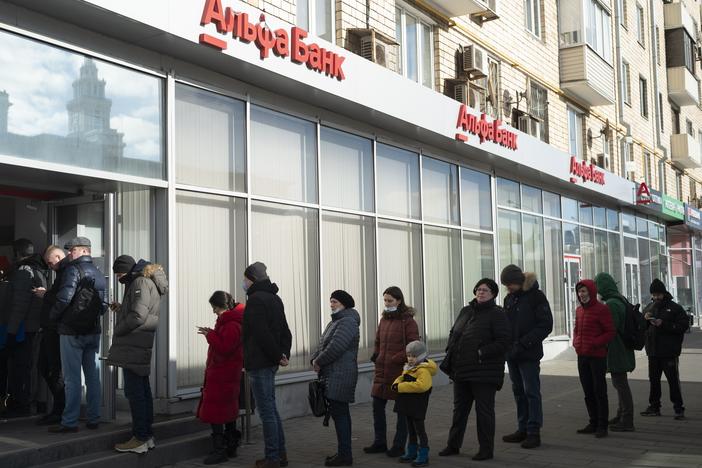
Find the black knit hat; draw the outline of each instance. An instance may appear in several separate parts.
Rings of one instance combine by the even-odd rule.
[[[503,269],[501,273],[500,280],[503,285],[516,284],[523,285],[525,278],[525,276],[522,270],[517,266],[513,264],[510,264]]]
[[[650,286],[650,293],[653,294],[660,293],[658,294],[663,294],[667,293],[667,289],[662,281],[658,279],[654,279]]]
[[[267,272],[267,268],[265,264],[261,262],[254,262],[246,268],[244,272],[244,276],[254,283],[258,281],[269,279]]]
[[[135,262],[134,258],[128,255],[121,255],[115,259],[112,269],[115,274],[123,273],[125,274],[130,272],[134,266],[136,262]]]
[[[473,290],[473,294],[475,295],[479,286],[485,285],[491,290],[492,294],[496,297],[499,292],[499,287],[495,281],[489,278],[483,278],[477,282]]]
[[[343,304],[346,309],[349,309],[355,307],[355,302],[353,298],[350,294],[343,290],[337,290],[331,293],[330,299],[334,299]]]

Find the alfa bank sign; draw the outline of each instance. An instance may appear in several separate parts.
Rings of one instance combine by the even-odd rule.
[[[600,185],[605,185],[605,172],[601,170],[596,166],[591,163],[589,164],[585,161],[580,161],[573,155],[570,160],[570,173],[571,175],[570,182],[575,183],[580,179],[584,182],[590,181]]]
[[[517,150],[517,134],[513,132],[501,127],[503,121],[495,119],[491,122],[487,121],[486,114],[482,113],[480,118],[468,112],[466,104],[462,104],[459,109],[456,128],[463,132],[467,132],[477,136],[480,142],[490,141],[515,151]],[[465,142],[468,140],[468,136],[463,133],[458,132],[455,136],[457,140]]]
[[[260,51],[260,58],[263,60],[269,57],[271,52],[278,57],[285,58],[289,57],[292,62],[299,64],[304,64],[310,69],[341,81],[346,79],[342,68],[345,58],[314,43],[307,44],[303,40],[308,36],[308,32],[298,27],[292,27],[289,32],[285,29],[280,28],[273,31],[266,25],[264,13],[260,15],[259,22],[255,24],[251,22],[247,13],[235,12],[229,7],[223,8],[220,0],[205,0],[204,7],[200,23],[203,27],[209,24],[214,24],[218,33],[225,36],[229,35],[244,43],[253,43]],[[206,33],[200,33],[199,42],[222,51],[226,49],[228,45],[226,41]]]

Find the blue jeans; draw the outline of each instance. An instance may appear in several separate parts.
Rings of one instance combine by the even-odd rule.
[[[348,402],[344,402],[333,400],[329,400],[329,411],[331,416],[334,421],[337,438],[338,447],[337,452],[338,456],[344,459],[352,459],[352,454],[351,442],[352,436],[352,428],[350,411]]]
[[[516,361],[508,360],[509,375],[512,382],[512,388],[517,407],[518,425],[518,431],[532,434],[538,434],[543,424],[543,418],[542,399],[540,391],[540,361]]]
[[[275,377],[278,367],[271,367],[252,370],[248,370],[247,373],[250,378],[252,389],[262,424],[265,447],[265,458],[272,461],[279,461],[282,455],[286,453],[285,444],[285,439],[281,420],[276,406],[275,395]]]
[[[127,369],[123,369],[124,385],[124,393],[129,402],[132,420],[132,433],[135,438],[141,441],[146,441],[153,436],[152,428],[153,420],[153,399],[148,376],[141,376]]]
[[[386,445],[387,441],[386,438],[386,417],[385,410],[388,400],[376,397],[373,397],[373,402],[372,406],[373,412],[375,437],[374,438],[374,445]],[[406,417],[401,415],[397,415],[396,431],[392,446],[395,448],[403,448],[406,446],[408,434],[407,421]]]
[[[77,427],[80,412],[81,394],[81,367],[82,367],[87,389],[86,395],[87,399],[87,414],[89,423],[97,423],[100,418],[101,394],[99,373],[96,358],[100,342],[100,334],[92,335],[60,335],[60,343],[61,361],[64,378],[66,400],[61,423],[65,427]]]

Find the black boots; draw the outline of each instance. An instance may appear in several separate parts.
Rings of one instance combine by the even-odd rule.
[[[220,463],[228,461],[227,450],[227,445],[225,435],[220,433],[213,433],[211,437],[212,437],[213,448],[209,455],[202,461],[206,465],[211,465]]]
[[[235,429],[227,429],[224,434],[225,438],[227,455],[229,458],[233,458],[237,456],[237,449],[240,444],[241,432],[234,428]]]

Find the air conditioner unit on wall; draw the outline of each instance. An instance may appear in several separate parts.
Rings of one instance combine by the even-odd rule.
[[[394,40],[373,29],[366,29],[352,28],[347,30],[349,37],[347,47],[348,48],[364,58],[387,68],[389,64],[388,54],[390,47],[398,45]]]
[[[474,109],[482,111],[483,109],[486,96],[486,92],[484,89],[475,87],[473,86],[469,86],[468,93],[468,105]]]
[[[597,153],[597,166],[598,166],[604,169],[609,170],[610,168],[610,157],[607,155],[603,153],[599,153],[598,155]]]
[[[471,80],[472,79],[483,78],[488,76],[489,72],[487,56],[485,50],[475,45],[469,45],[464,47],[462,55],[462,67],[464,72],[469,74]]]
[[[460,103],[468,105],[469,103],[469,86],[467,82],[458,82],[454,84],[453,91],[453,98]]]

